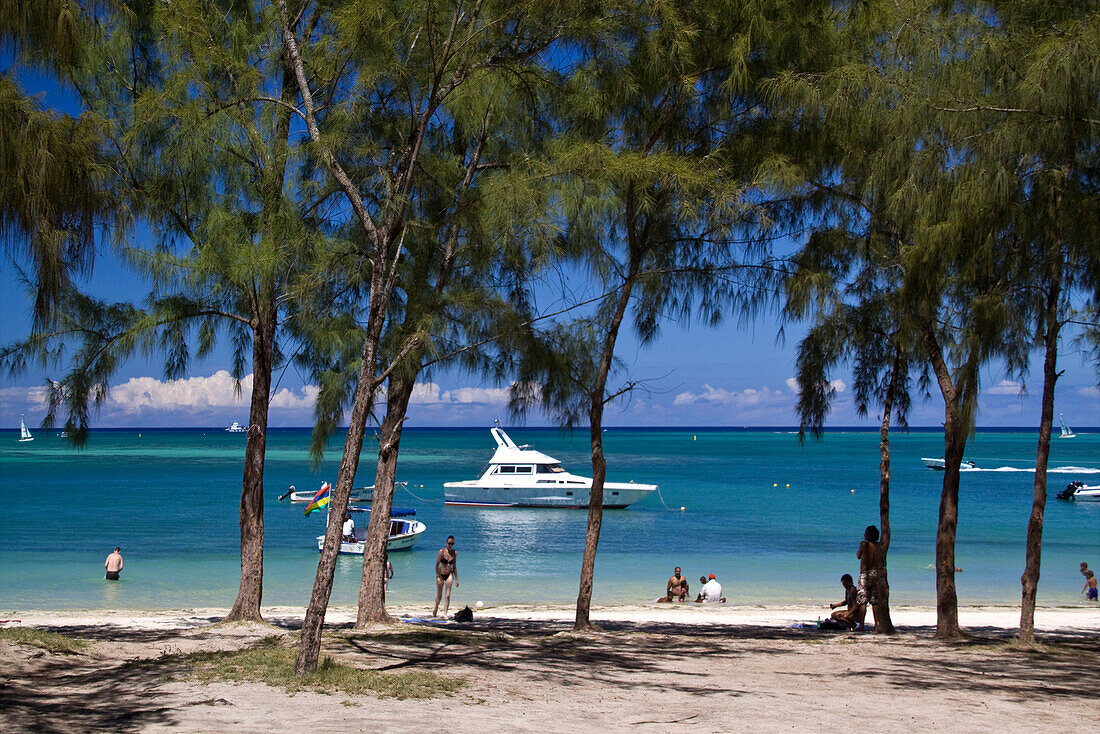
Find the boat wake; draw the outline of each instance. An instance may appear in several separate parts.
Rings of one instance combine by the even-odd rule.
[[[1048,467],[1047,474],[1100,474],[1100,468],[1069,466],[1062,467]],[[969,472],[989,472],[1012,473],[1034,473],[1035,467],[1024,468],[1003,466],[994,468],[972,468],[965,470]]]

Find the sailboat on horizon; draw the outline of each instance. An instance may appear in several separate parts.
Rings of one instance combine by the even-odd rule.
[[[1061,433],[1061,438],[1073,438],[1077,436],[1067,425],[1065,421],[1062,413],[1060,413]]]
[[[35,440],[26,425],[25,420],[23,415],[21,415],[21,435],[19,441],[22,442],[27,442]]]

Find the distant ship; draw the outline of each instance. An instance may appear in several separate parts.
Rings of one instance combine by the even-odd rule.
[[[226,432],[237,433],[245,433],[247,430],[247,428],[240,425],[238,421],[233,421],[231,425],[225,429]]]

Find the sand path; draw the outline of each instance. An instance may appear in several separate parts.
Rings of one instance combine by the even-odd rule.
[[[589,731],[601,730],[666,731],[686,725],[697,732],[760,731],[886,730],[931,731],[1074,730],[1093,719],[1100,694],[1100,613],[1094,608],[1043,609],[1038,617],[1046,650],[1026,653],[1008,647],[1018,613],[1009,608],[963,609],[960,615],[971,637],[952,644],[931,639],[934,614],[928,609],[898,609],[893,615],[902,632],[894,637],[825,632],[788,626],[819,611],[810,609],[664,607],[660,605],[595,609],[606,631],[581,637],[568,632],[570,609],[510,607],[480,613],[472,625],[449,625],[442,635],[434,625],[404,624],[393,632],[326,641],[326,652],[361,667],[383,670],[428,670],[466,680],[460,692],[423,701],[301,692],[295,695],[260,684],[212,684],[166,679],[162,666],[131,664],[171,653],[240,648],[272,634],[291,636],[302,610],[265,609],[267,619],[280,625],[209,626],[223,610],[189,610],[169,612],[46,612],[5,615],[33,625],[94,641],[82,654],[54,654],[0,640],[0,730],[7,732],[133,731],[138,732],[340,732],[384,730],[388,732]],[[353,610],[337,609],[328,618],[333,626],[350,626]]]

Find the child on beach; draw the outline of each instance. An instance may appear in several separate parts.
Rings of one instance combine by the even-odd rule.
[[[1085,585],[1082,591],[1085,595],[1087,601],[1098,601],[1098,593],[1097,580],[1092,570],[1086,568],[1084,572],[1085,573],[1086,581]]]

